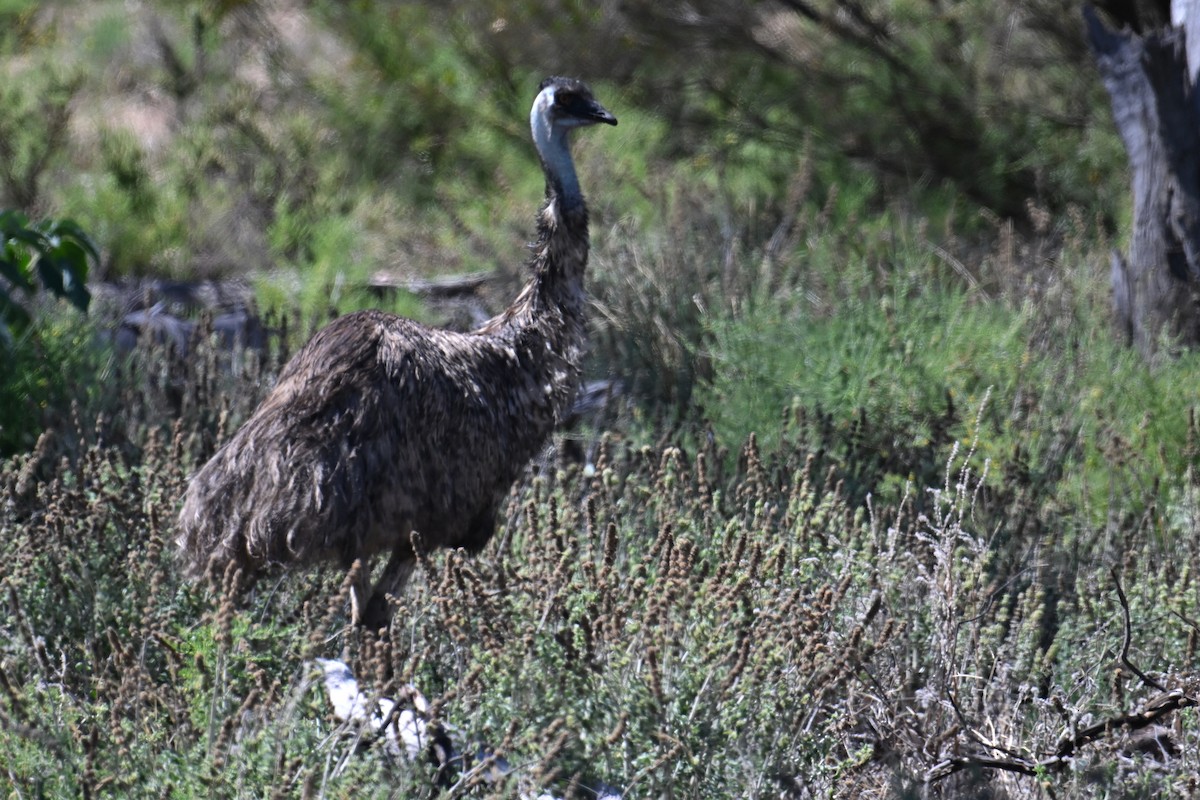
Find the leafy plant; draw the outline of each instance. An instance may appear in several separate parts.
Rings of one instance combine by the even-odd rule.
[[[7,280],[8,286],[0,284],[0,337],[11,346],[13,334],[23,332],[32,321],[29,313],[12,294],[16,288],[31,296],[40,285],[57,297],[64,298],[81,311],[86,313],[91,297],[86,285],[90,260],[99,261],[97,248],[88,235],[72,220],[45,220],[32,224],[23,213],[4,209],[0,214],[0,276]]]

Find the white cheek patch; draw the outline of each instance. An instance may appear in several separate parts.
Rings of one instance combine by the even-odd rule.
[[[541,91],[535,99],[530,116],[530,123],[533,137],[540,150],[549,145],[551,133],[550,116],[550,111],[555,101],[555,87],[547,87]]]

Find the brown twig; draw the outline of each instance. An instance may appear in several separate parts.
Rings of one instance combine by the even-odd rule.
[[[1200,623],[1186,616],[1180,612],[1172,609],[1168,611],[1194,630],[1200,633]]]

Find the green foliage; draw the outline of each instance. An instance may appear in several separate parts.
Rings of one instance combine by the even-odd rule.
[[[36,289],[32,280],[34,269],[42,284],[56,295],[65,298],[82,311],[86,311],[91,297],[85,285],[88,272],[88,256],[98,261],[98,253],[90,238],[77,224],[70,220],[46,220],[31,225],[27,217],[16,210],[0,210],[0,234],[3,238],[3,259],[0,264],[4,277],[21,289],[31,292]]]
[[[330,314],[347,313],[367,308],[379,308],[414,319],[426,319],[428,314],[417,297],[399,290],[386,298],[368,288],[374,270],[364,250],[364,242],[370,239],[366,231],[356,225],[353,216],[338,216],[316,221],[304,233],[307,252],[298,269],[288,273],[278,272],[263,276],[258,280],[257,295],[262,309],[282,313],[295,313],[298,318],[318,323],[329,318]]]
[[[17,208],[31,213],[44,205],[45,175],[63,159],[67,148],[68,128],[71,117],[71,105],[84,83],[81,75],[55,64],[47,64],[40,70],[14,71],[14,77],[0,83],[0,207]],[[10,37],[0,33],[0,53],[8,52],[9,48],[22,49],[19,45],[6,40]],[[5,27],[5,14],[0,11],[0,30]],[[29,24],[26,32],[32,36],[37,27]],[[18,24],[13,29],[18,31],[27,26]]]
[[[64,298],[81,311],[87,312],[91,297],[86,285],[90,259],[98,261],[99,255],[89,236],[72,220],[46,220],[31,224],[26,216],[14,210],[0,210],[0,277],[6,280],[8,285],[0,284],[0,338],[11,349],[14,335],[24,332],[30,324],[30,315],[13,296],[13,289],[19,289],[28,294],[34,293],[39,284],[56,296]]]
[[[921,247],[921,229],[901,226],[884,248],[867,229],[852,251],[832,233],[809,233],[790,264],[777,266],[795,282],[784,291],[750,293],[734,308],[710,312],[703,320],[712,379],[702,384],[696,397],[720,440],[734,441],[754,431],[764,443],[792,442],[821,453],[825,464],[838,468],[851,501],[896,502],[910,482],[922,487],[938,483],[945,447],[974,440],[977,453],[1007,468],[989,472],[988,485],[1011,506],[992,543],[998,553],[1007,551],[1011,529],[1044,528],[1072,541],[1120,515],[1140,515],[1151,502],[1174,507],[1180,502],[1175,479],[1195,468],[1197,454],[1192,389],[1200,379],[1200,361],[1190,352],[1148,363],[1116,341],[1105,317],[1108,301],[1100,259],[1086,254],[1086,233],[1071,233],[1054,258],[1061,270],[1053,285],[1016,301],[992,296],[987,283],[1008,256],[1001,252],[981,257],[975,278],[961,265],[946,271],[935,249]],[[968,412],[989,392],[993,402],[978,420]]]
[[[90,237],[74,221],[50,219],[32,223],[20,211],[0,210],[0,454],[31,446],[45,423],[56,414],[64,414],[73,400],[88,396],[88,384],[103,362],[93,341],[95,328],[77,317],[46,311],[35,321],[26,305],[40,286],[56,298],[66,298],[78,311],[87,312],[92,297],[86,285],[90,261],[98,260],[98,253]],[[16,297],[18,290],[26,299]]]
[[[44,429],[69,423],[73,406],[91,408],[91,401],[104,393],[103,383],[109,376],[111,354],[99,339],[101,332],[93,320],[81,319],[77,313],[65,313],[59,309],[43,308],[25,331],[0,348],[0,458],[29,449]]]
[[[1120,174],[1099,175],[1062,149],[1103,136],[1111,154],[1120,150],[1107,125],[1107,105],[1090,73],[1090,57],[1070,6],[1026,0],[964,3],[940,12],[915,2],[871,6],[831,0],[750,13],[725,0],[698,3],[635,4],[627,13],[653,46],[657,69],[642,71],[640,90],[653,94],[670,84],[687,85],[688,68],[698,60],[722,63],[687,100],[704,110],[683,122],[706,130],[721,125],[725,137],[695,136],[717,159],[743,160],[749,142],[774,152],[786,140],[794,148],[815,134],[822,162],[847,157],[869,162],[889,187],[909,188],[914,180],[932,189],[947,183],[955,193],[1006,217],[1024,218],[1031,197],[1056,209],[1104,196],[1117,199],[1125,189]]]
[[[703,401],[719,431],[733,437],[759,431],[763,441],[773,445],[780,435],[780,413],[789,408],[819,409],[848,425],[859,415],[871,420],[888,420],[899,436],[926,443],[930,438],[929,424],[945,412],[947,400],[979,398],[990,385],[1010,386],[1025,349],[1026,335],[1021,314],[973,303],[965,292],[953,289],[940,293],[935,289],[911,295],[898,288],[895,294],[845,301],[829,317],[812,308],[787,308],[768,299],[750,303],[738,317],[712,319],[714,381]]]
[[[77,211],[79,217],[105,246],[108,272],[121,275],[169,274],[179,267],[174,261],[183,255],[171,252],[183,241],[187,241],[187,199],[155,177],[143,151],[132,136],[122,131],[102,134],[100,148],[101,170],[95,179],[71,188],[64,198],[64,204]]]
[[[519,136],[524,127],[513,123],[524,117],[510,82],[484,84],[469,57],[455,44],[464,44],[450,15],[430,4],[324,3],[321,13],[349,37],[360,60],[361,74],[352,92],[346,92],[344,85],[329,86],[325,97],[342,140],[356,156],[354,167],[357,174],[382,182],[407,181],[406,189],[420,203],[434,199],[436,185],[430,177],[452,175],[477,187],[484,185],[500,162],[493,148],[468,147],[471,131],[500,127]]]

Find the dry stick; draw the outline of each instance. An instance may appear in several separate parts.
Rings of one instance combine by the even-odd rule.
[[[926,783],[934,783],[942,780],[959,771],[966,769],[994,769],[1012,772],[1030,776],[1037,776],[1037,767],[1030,762],[974,756],[947,759],[935,766],[930,772],[926,779]]]
[[[1107,721],[1097,723],[1082,730],[1069,740],[1060,745],[1055,759],[1063,759],[1070,756],[1076,749],[1100,738],[1110,731],[1123,727],[1132,730],[1140,730],[1153,724],[1164,716],[1178,710],[1195,707],[1200,703],[1192,692],[1176,689],[1151,699],[1141,710],[1119,716]]]
[[[1167,688],[1150,678],[1129,660],[1128,655],[1131,642],[1131,619],[1129,605],[1121,584],[1115,567],[1111,567],[1110,572],[1113,579],[1124,616],[1124,636],[1121,654],[1121,662],[1135,674],[1147,685],[1157,689],[1162,692],[1166,692]]]
[[[378,727],[373,730],[366,730],[366,724],[360,725],[360,741],[369,747],[386,737],[389,729],[398,722],[399,717],[403,710],[400,702],[393,701],[393,705]],[[381,698],[377,696],[366,708],[374,708],[378,711],[378,705]]]

